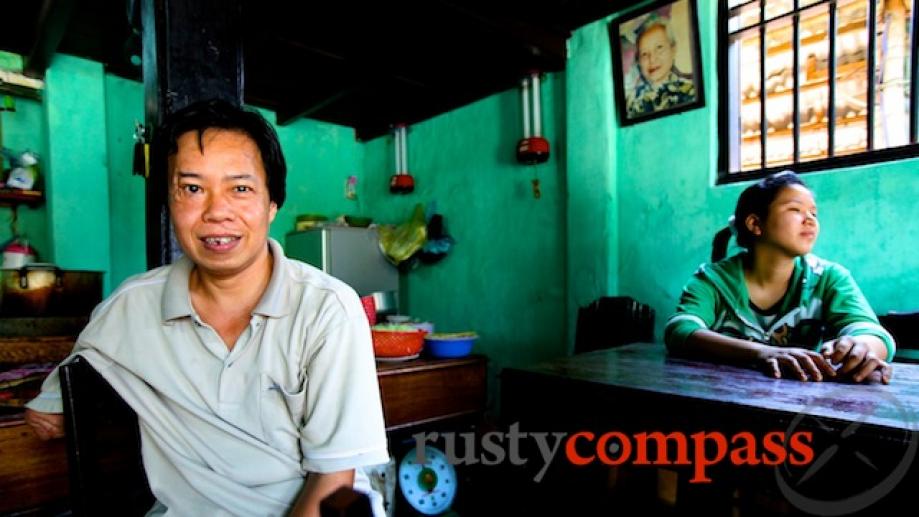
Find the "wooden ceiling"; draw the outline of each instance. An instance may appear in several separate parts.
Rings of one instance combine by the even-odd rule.
[[[415,123],[517,85],[521,77],[530,70],[557,72],[565,68],[568,36],[575,28],[638,2],[634,0],[407,0],[390,2],[243,0],[244,21],[244,94],[246,103],[275,110],[282,125],[303,116],[356,128],[356,137],[365,140],[387,133],[393,123]],[[136,5],[141,0],[20,0],[3,3],[5,22],[0,30],[0,48],[27,56],[27,66],[33,74],[42,74],[54,50],[103,62],[109,72],[140,81],[142,68],[130,63],[130,55],[140,51]]]

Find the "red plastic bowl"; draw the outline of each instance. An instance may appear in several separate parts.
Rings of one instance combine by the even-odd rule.
[[[424,345],[424,337],[427,333],[423,330],[409,331],[392,331],[372,329],[372,333],[373,347],[375,355],[379,357],[402,357],[415,355],[420,353]]]

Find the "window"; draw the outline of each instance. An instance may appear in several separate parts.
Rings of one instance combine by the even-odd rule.
[[[918,0],[722,0],[720,63],[720,123],[720,182],[727,182],[759,177],[787,167],[800,172],[917,156],[917,106],[910,100],[916,98],[916,53],[914,5]]]

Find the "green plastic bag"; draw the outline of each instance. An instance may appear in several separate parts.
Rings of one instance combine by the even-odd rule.
[[[410,219],[399,226],[387,225],[380,227],[379,231],[381,251],[390,262],[397,266],[410,258],[424,246],[427,236],[425,213],[423,204],[417,204]]]

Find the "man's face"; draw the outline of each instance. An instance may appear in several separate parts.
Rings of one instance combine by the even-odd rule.
[[[673,66],[674,60],[674,49],[663,27],[655,25],[641,35],[637,43],[639,65],[641,73],[645,80],[656,86],[663,82],[668,76]]]
[[[266,172],[257,146],[251,138],[242,132],[208,128],[202,136],[203,150],[199,147],[197,131],[186,132],[178,138],[176,154],[169,157],[169,205],[176,236],[184,252],[196,265],[201,273],[224,277],[241,273],[267,254],[267,241],[268,229],[277,212],[277,205],[269,199]]]

